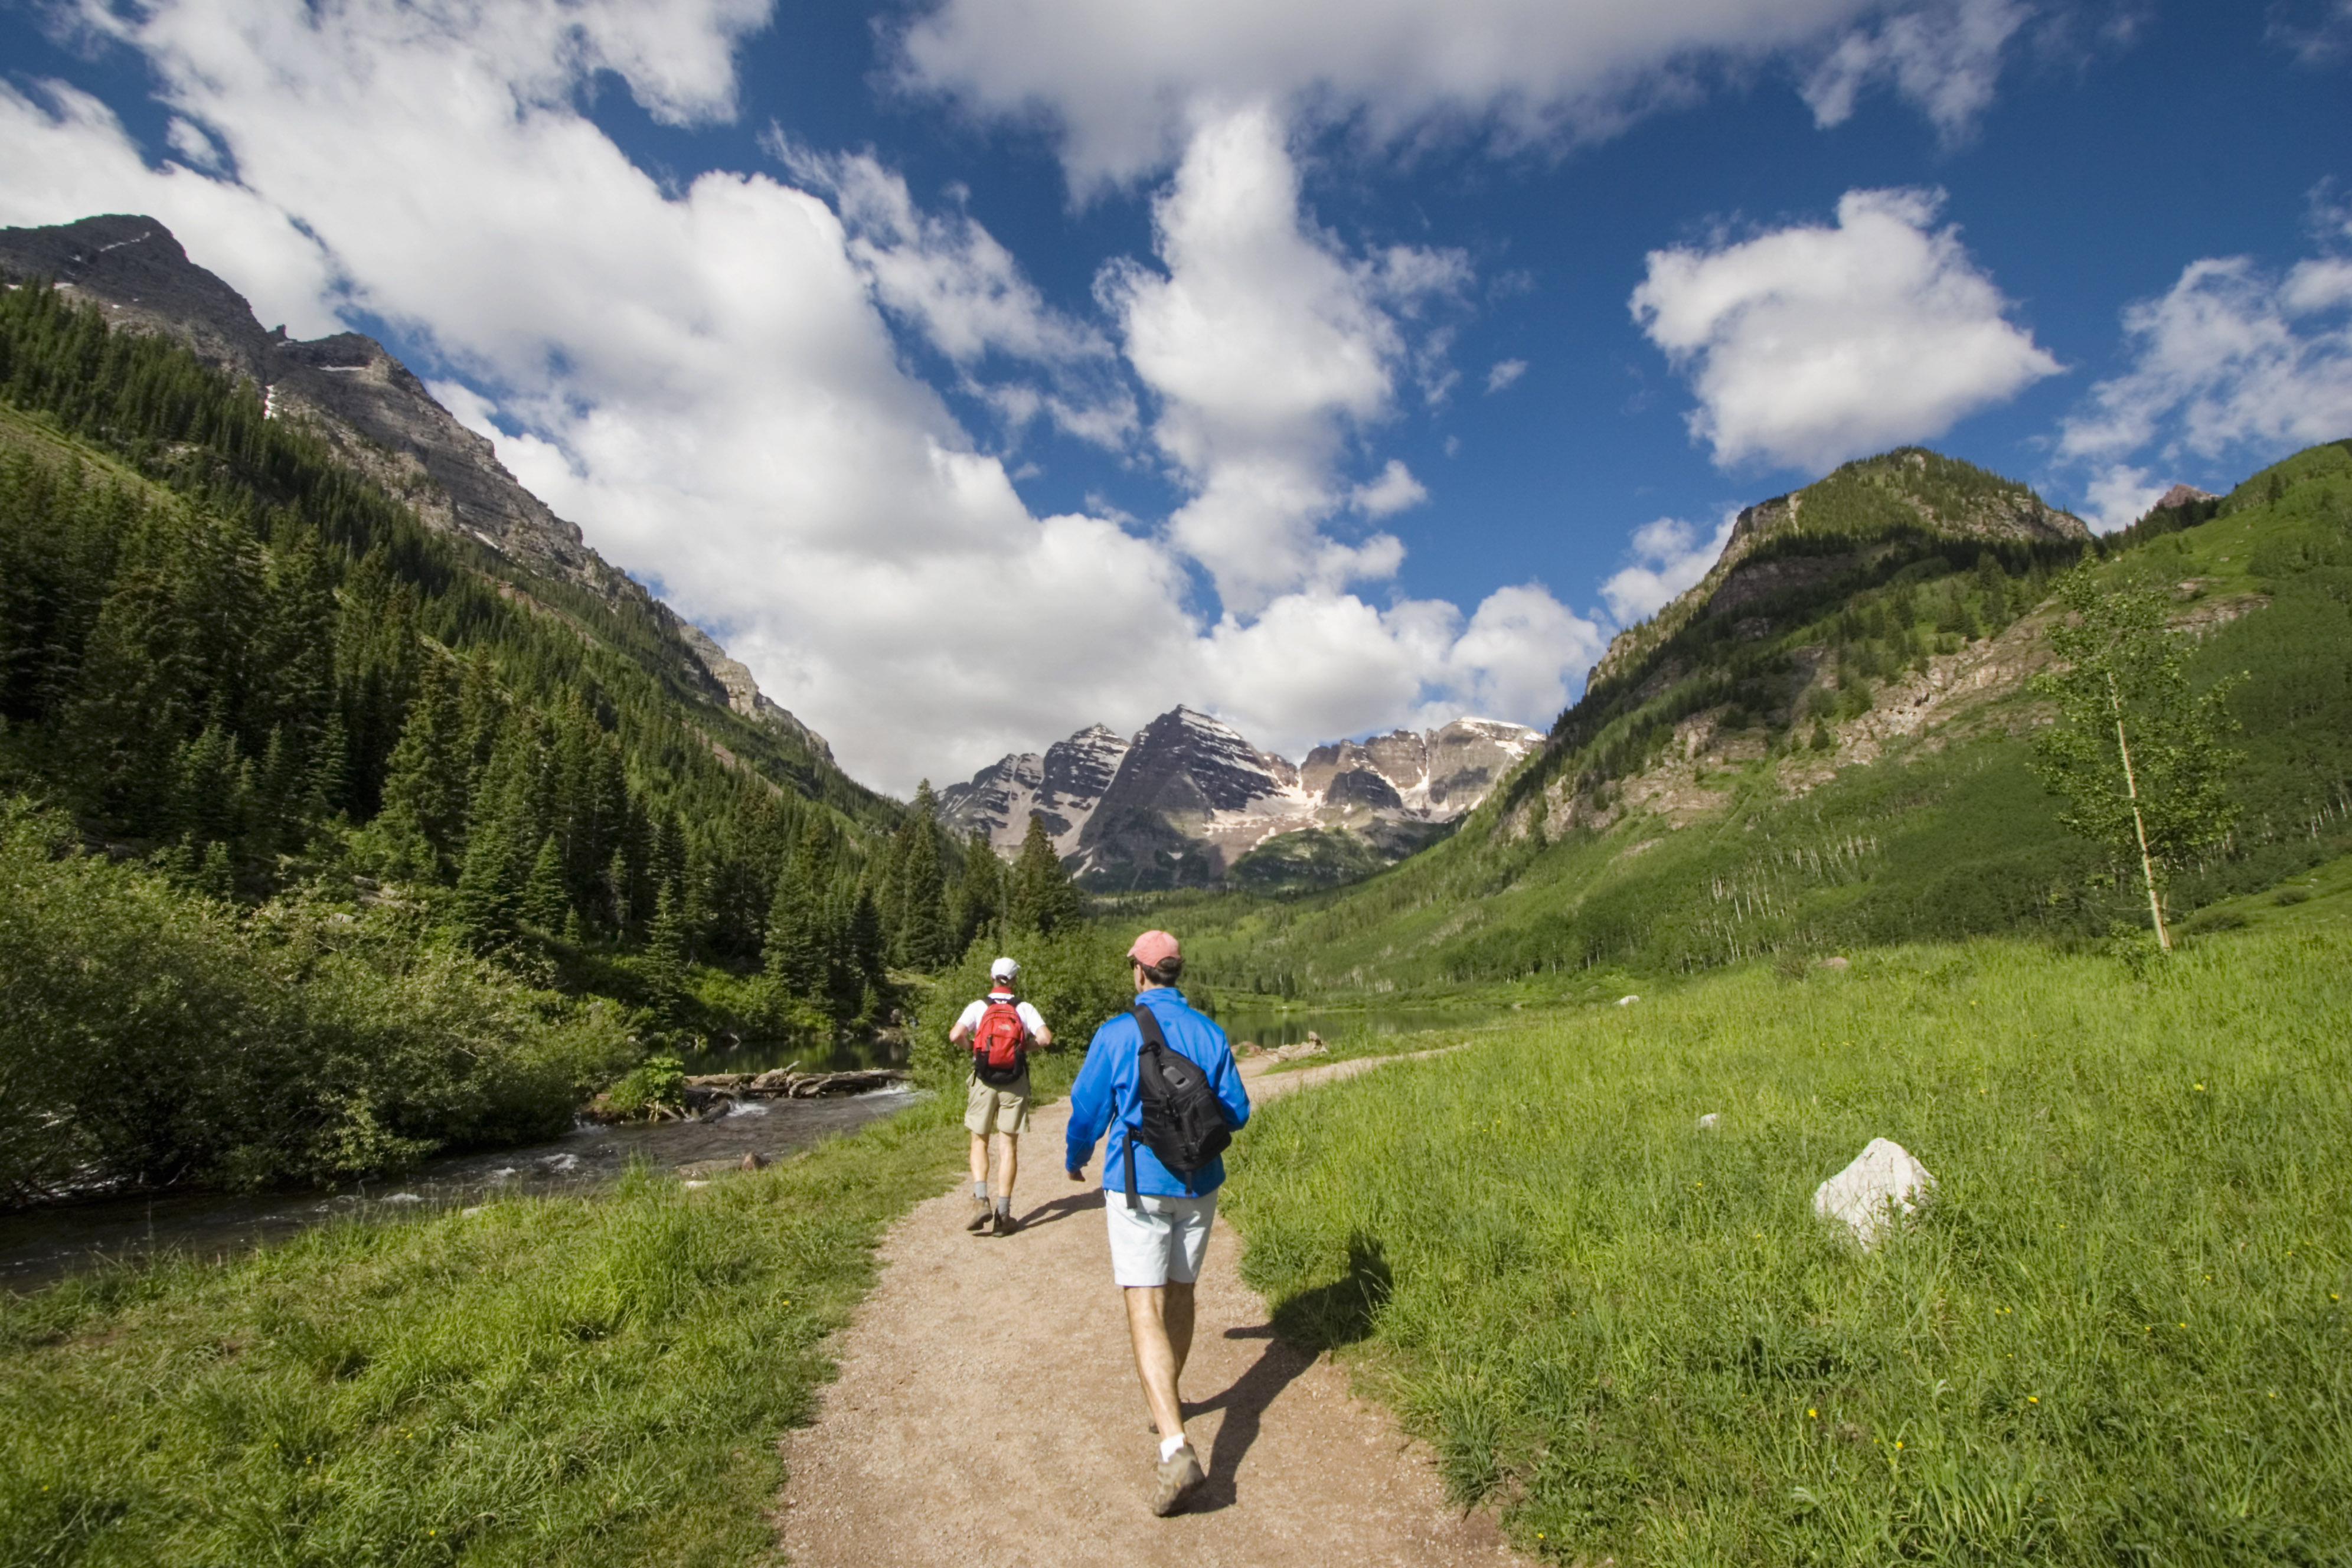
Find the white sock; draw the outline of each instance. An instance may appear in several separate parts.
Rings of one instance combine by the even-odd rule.
[[[1160,1447],[1160,1462],[1165,1463],[1169,1461],[1179,1448],[1184,1446],[1188,1439],[1180,1432],[1177,1436],[1162,1437]]]

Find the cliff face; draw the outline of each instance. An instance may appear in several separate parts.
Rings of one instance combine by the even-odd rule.
[[[669,672],[690,689],[771,726],[831,764],[830,746],[799,721],[760,693],[748,669],[586,545],[578,527],[554,514],[499,462],[490,441],[458,423],[409,369],[372,338],[354,332],[300,342],[260,326],[242,295],[192,260],[165,226],[148,216],[110,215],[48,227],[0,229],[0,274],[13,279],[47,277],[62,289],[103,309],[112,325],[178,338],[201,357],[248,378],[263,390],[269,416],[299,423],[326,441],[338,456],[407,504],[428,528],[472,538],[536,575],[577,586],[611,602],[633,602],[665,628]]]
[[[1097,889],[1221,883],[1243,858],[1293,834],[1337,830],[1365,846],[1347,864],[1385,865],[1421,846],[1479,802],[1509,769],[1541,742],[1538,731],[1496,721],[1465,718],[1426,733],[1400,731],[1369,740],[1317,747],[1303,766],[1257,748],[1212,715],[1179,706],[1129,740],[1096,725],[1039,753],[1013,753],[940,794],[943,820],[959,831],[983,830],[1002,853],[1012,854],[1024,838],[1031,812],[1038,813],[1073,875]]]

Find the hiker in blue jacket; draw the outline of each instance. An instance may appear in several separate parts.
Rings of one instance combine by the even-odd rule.
[[[1116,1015],[1096,1031],[1071,1095],[1065,1165],[1071,1181],[1082,1181],[1096,1143],[1108,1131],[1103,1187],[1115,1279],[1123,1292],[1136,1364],[1160,1440],[1152,1511],[1161,1517],[1175,1511],[1205,1476],[1184,1436],[1178,1383],[1194,1335],[1194,1292],[1214,1215],[1216,1191],[1224,1179],[1222,1157],[1213,1157],[1185,1176],[1171,1171],[1136,1132],[1142,1117],[1138,1062],[1146,1037],[1136,1016]],[[1238,1130],[1248,1119],[1250,1104],[1224,1033],[1213,1021],[1189,1005],[1175,986],[1183,964],[1176,937],[1153,930],[1139,936],[1129,952],[1138,1005],[1149,1009],[1168,1048],[1200,1070],[1229,1129]]]

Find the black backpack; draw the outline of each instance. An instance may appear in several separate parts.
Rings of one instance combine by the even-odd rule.
[[[1147,1005],[1139,1001],[1131,1006],[1142,1037],[1138,1055],[1138,1087],[1142,1118],[1126,1142],[1124,1172],[1127,1204],[1131,1210],[1139,1210],[1133,1147],[1139,1140],[1150,1148],[1166,1168],[1187,1183],[1231,1144],[1231,1131],[1222,1105],[1200,1066],[1168,1047],[1158,1021]]]

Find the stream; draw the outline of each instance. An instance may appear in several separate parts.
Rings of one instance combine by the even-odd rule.
[[[841,1098],[744,1101],[719,1120],[607,1126],[585,1122],[550,1142],[436,1158],[398,1178],[354,1184],[334,1191],[253,1194],[194,1192],[95,1199],[0,1215],[0,1289],[28,1290],[102,1263],[170,1252],[216,1258],[289,1237],[313,1226],[341,1217],[387,1218],[507,1196],[583,1194],[613,1182],[637,1159],[658,1170],[755,1155],[772,1160],[903,1109],[917,1098],[912,1090],[898,1088]],[[812,1071],[897,1065],[878,1044],[824,1052],[793,1051],[755,1044],[723,1052],[698,1053],[688,1059],[688,1072],[759,1071],[796,1062]]]

